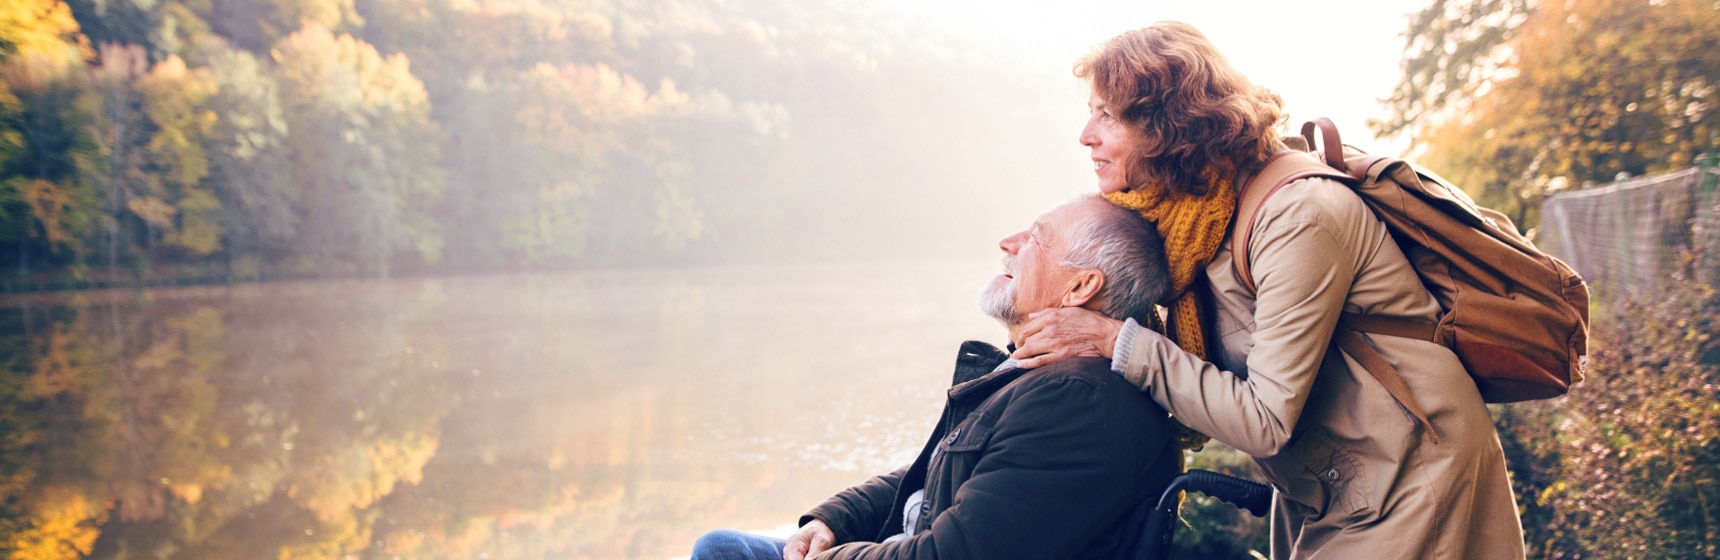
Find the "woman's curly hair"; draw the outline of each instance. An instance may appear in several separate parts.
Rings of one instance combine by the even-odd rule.
[[[1267,89],[1255,86],[1229,64],[1204,35],[1186,23],[1166,21],[1117,35],[1079,62],[1074,69],[1076,76],[1091,81],[1095,93],[1138,138],[1133,161],[1128,162],[1125,176],[1130,188],[1156,184],[1194,195],[1205,195],[1209,182],[1253,171],[1281,146],[1277,127],[1284,118],[1281,97]]]

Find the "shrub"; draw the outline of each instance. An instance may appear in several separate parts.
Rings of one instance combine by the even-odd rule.
[[[1499,410],[1498,423],[1516,484],[1531,558],[1709,558],[1720,556],[1720,386],[1720,341],[1720,296],[1712,286],[1674,277],[1665,290],[1620,300],[1596,320],[1588,379],[1565,397],[1555,400],[1515,405]]]

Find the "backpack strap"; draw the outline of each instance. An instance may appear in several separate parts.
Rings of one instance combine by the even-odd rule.
[[[1339,348],[1356,360],[1419,422],[1425,427],[1432,442],[1438,445],[1439,439],[1424,411],[1411,393],[1407,383],[1397,369],[1384,359],[1354,324],[1360,320],[1371,319],[1365,316],[1346,312],[1341,315],[1338,326],[1332,338]],[[1426,324],[1430,341],[1433,328],[1432,324]],[[1401,323],[1414,323],[1408,320]]]
[[[1373,334],[1379,334],[1419,340],[1438,342],[1436,335],[1437,324],[1418,320],[1403,318],[1345,313],[1343,319],[1344,326],[1356,331]]]
[[[1246,181],[1242,187],[1233,223],[1232,248],[1233,271],[1240,282],[1251,295],[1256,291],[1247,256],[1251,233],[1257,219],[1259,210],[1270,196],[1289,184],[1298,180],[1313,177],[1324,177],[1347,183],[1354,182],[1351,177],[1323,163],[1306,152],[1286,149],[1271,156],[1258,174]]]
[[[1330,166],[1337,169],[1347,169],[1343,152],[1343,147],[1335,124],[1329,119],[1325,117],[1318,117],[1310,121],[1305,122],[1301,130],[1301,136],[1306,140],[1309,151],[1313,151],[1316,145],[1314,135],[1316,127],[1322,133],[1323,155],[1325,162]]]
[[[1244,183],[1233,223],[1232,246],[1233,270],[1240,284],[1252,295],[1258,294],[1248,262],[1250,236],[1260,209],[1271,195],[1292,182],[1311,177],[1323,177],[1353,185],[1358,179],[1338,169],[1346,169],[1334,126],[1327,120],[1319,128],[1324,133],[1327,160],[1333,157],[1330,152],[1337,151],[1337,164],[1322,160],[1313,154],[1296,150],[1281,151],[1269,158],[1259,173]],[[1439,439],[1424,411],[1414,398],[1401,374],[1368,341],[1363,332],[1430,340],[1434,339],[1434,326],[1423,322],[1343,313],[1333,335],[1333,342],[1358,362],[1419,422],[1426,428],[1431,440],[1438,445]],[[1304,135],[1313,147],[1312,132],[1318,123],[1309,121],[1304,127]],[[1373,163],[1371,159],[1361,167],[1364,171]]]
[[[1305,144],[1306,150],[1322,157],[1327,165],[1347,173],[1357,181],[1365,182],[1374,164],[1390,159],[1382,156],[1361,156],[1346,158],[1336,125],[1327,117],[1318,117],[1303,124],[1300,137]],[[1316,144],[1315,134],[1316,130],[1321,134],[1320,143]],[[1321,150],[1316,152],[1316,146]]]

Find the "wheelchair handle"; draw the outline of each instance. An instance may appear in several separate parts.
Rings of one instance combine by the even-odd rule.
[[[1265,517],[1269,512],[1273,491],[1271,486],[1230,476],[1215,472],[1202,470],[1192,470],[1176,478],[1160,498],[1159,509],[1164,509],[1175,503],[1177,493],[1185,489],[1209,495],[1248,511],[1256,517]]]
[[[1165,558],[1171,541],[1177,512],[1179,494],[1185,489],[1216,497],[1241,509],[1246,510],[1256,517],[1264,517],[1269,513],[1273,492],[1271,486],[1204,470],[1192,470],[1174,478],[1164,491],[1154,507],[1149,508],[1147,502],[1141,503],[1130,516],[1131,531],[1122,540],[1129,545],[1119,548],[1116,560],[1161,560]]]

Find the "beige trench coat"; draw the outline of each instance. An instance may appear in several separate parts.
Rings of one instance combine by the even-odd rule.
[[[1271,520],[1273,559],[1524,558],[1522,535],[1500,441],[1483,400],[1453,353],[1437,343],[1378,335],[1367,335],[1380,354],[1401,372],[1440,439],[1436,445],[1419,424],[1363,367],[1329,343],[1341,311],[1434,320],[1440,310],[1384,227],[1349,188],[1327,179],[1306,179],[1287,186],[1266,202],[1252,231],[1251,266],[1260,294],[1252,298],[1233,275],[1229,239],[1206,270],[1216,299],[1217,365],[1182,351],[1159,334],[1139,328],[1121,361],[1124,375],[1184,423],[1253,456],[1278,491]]]

